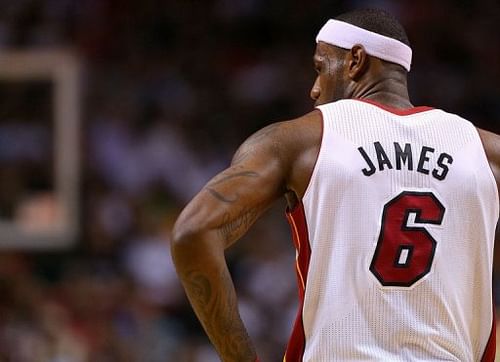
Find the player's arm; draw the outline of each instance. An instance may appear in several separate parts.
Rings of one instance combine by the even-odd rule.
[[[500,136],[491,132],[480,129],[478,129],[479,134],[484,147],[487,158],[493,173],[496,180],[497,185],[500,191]]]
[[[497,187],[500,192],[500,136],[491,132],[486,131],[481,129],[478,129],[479,134],[489,163],[497,184]],[[500,270],[500,249],[498,246],[499,235],[497,235],[496,240],[496,244],[494,250],[494,261],[493,259],[495,274]]]
[[[191,202],[183,210],[174,227],[172,246],[172,255],[177,271],[193,309],[223,361],[254,362],[256,358],[256,352],[239,315],[235,290],[224,256],[224,250],[242,236],[263,212],[278,198],[286,192],[286,179],[289,165],[282,151],[287,122],[274,124],[259,131],[242,144],[233,159],[231,166],[213,178]]]

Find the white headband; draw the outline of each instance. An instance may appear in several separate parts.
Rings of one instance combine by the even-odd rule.
[[[342,21],[330,19],[320,30],[316,38],[316,42],[321,41],[345,49],[351,49],[354,45],[359,44],[363,46],[368,54],[387,61],[401,65],[408,71],[410,71],[412,52],[411,48],[405,44],[397,40],[364,29]]]

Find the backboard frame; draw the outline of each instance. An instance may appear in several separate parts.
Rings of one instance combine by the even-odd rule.
[[[64,212],[62,221],[59,227],[37,233],[24,231],[13,222],[9,220],[0,220],[0,249],[54,249],[69,248],[75,244],[79,235],[80,146],[80,134],[81,86],[80,82],[81,66],[77,56],[70,51],[62,50],[11,50],[3,49],[0,53],[0,80],[11,81],[50,81],[53,85],[53,93],[54,165],[54,188],[55,200]]]

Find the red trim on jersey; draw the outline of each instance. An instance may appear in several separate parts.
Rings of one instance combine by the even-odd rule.
[[[286,215],[292,231],[292,236],[297,252],[296,271],[298,284],[299,300],[299,308],[291,336],[288,343],[285,355],[284,361],[289,362],[297,362],[302,361],[305,348],[305,335],[302,317],[307,276],[311,252],[304,209],[302,201],[292,210],[287,210]]]
[[[356,100],[371,104],[391,113],[401,116],[411,115],[414,114],[431,110],[435,109],[434,108],[426,106],[419,106],[406,109],[400,109],[391,107],[377,102],[369,99],[354,99]]]
[[[488,340],[485,350],[481,359],[481,362],[494,362],[495,358],[496,348],[496,321],[495,310],[495,306],[493,303],[493,318],[491,330],[489,339]]]
[[[308,179],[307,185],[305,189],[305,193],[306,193],[310,186],[311,181],[317,165],[321,151],[324,146],[324,140],[323,140],[325,133],[325,123],[323,115],[323,112],[318,109],[317,110],[321,119],[321,135],[319,148],[316,157],[313,167],[309,176],[309,181]]]

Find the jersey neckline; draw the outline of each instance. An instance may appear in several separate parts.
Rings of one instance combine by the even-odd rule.
[[[435,109],[432,107],[424,106],[420,106],[408,108],[406,109],[394,108],[380,103],[369,99],[363,99],[357,98],[353,100],[359,101],[373,105],[386,111],[400,116],[406,116],[431,110]]]

